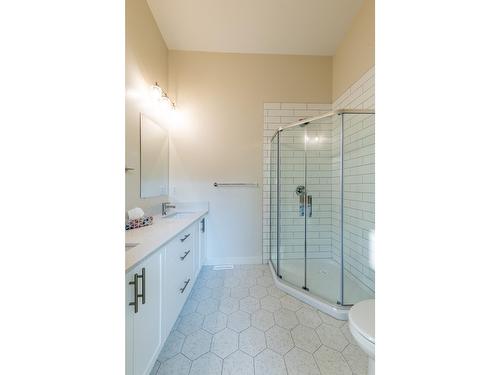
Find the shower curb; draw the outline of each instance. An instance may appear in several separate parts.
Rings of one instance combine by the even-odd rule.
[[[319,298],[320,297],[313,296],[309,293],[292,285],[281,279],[276,275],[272,264],[268,262],[274,282],[275,286],[281,290],[292,296],[334,318],[340,320],[347,321],[350,307],[345,307],[337,305],[333,305]]]

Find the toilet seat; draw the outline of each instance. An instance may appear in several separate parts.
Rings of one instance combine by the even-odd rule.
[[[361,301],[352,307],[349,312],[349,326],[352,334],[362,349],[364,349],[370,357],[374,358],[375,352],[375,302],[374,298],[369,300]]]

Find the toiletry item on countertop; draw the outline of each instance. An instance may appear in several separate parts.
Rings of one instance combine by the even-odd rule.
[[[150,225],[154,224],[153,223],[153,216],[145,216],[138,219],[128,220],[128,221],[125,226],[126,231],[127,230],[134,229]]]
[[[144,216],[144,212],[141,208],[137,207],[128,211],[128,217],[129,219],[125,226],[125,229],[128,230],[150,225],[153,223],[153,217],[151,216]]]
[[[128,216],[129,220],[133,220],[142,218],[144,216],[144,212],[141,208],[137,207],[128,211]]]

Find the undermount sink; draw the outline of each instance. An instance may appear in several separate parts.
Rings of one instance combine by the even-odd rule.
[[[170,219],[183,219],[190,216],[190,215],[194,214],[194,212],[190,212],[184,211],[186,212],[176,212],[169,214],[163,218]]]
[[[139,243],[125,243],[125,249],[126,251],[131,249],[132,248],[137,247],[135,246],[139,245]]]

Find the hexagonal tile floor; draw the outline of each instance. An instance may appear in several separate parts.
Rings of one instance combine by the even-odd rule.
[[[212,271],[212,267],[204,266],[181,314],[164,346],[150,375],[191,375],[196,374],[233,375],[318,374],[325,375],[336,374],[366,375],[368,359],[352,339],[346,322],[339,321],[318,311],[276,288],[267,265],[240,265],[231,270]]]

